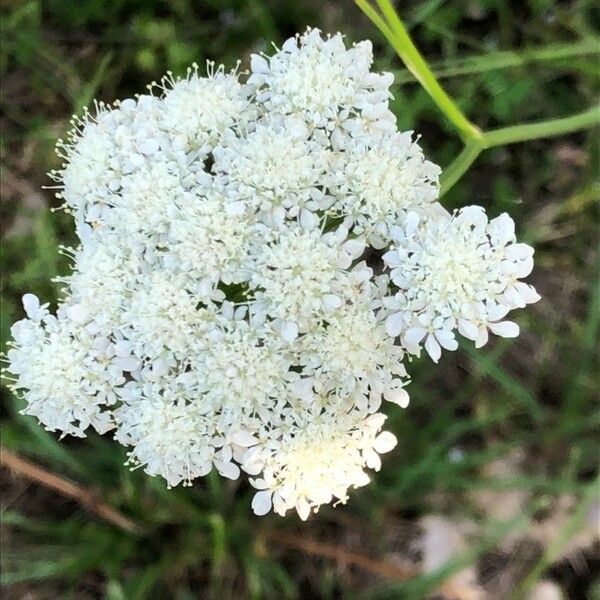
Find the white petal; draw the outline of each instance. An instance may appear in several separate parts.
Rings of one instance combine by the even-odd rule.
[[[527,277],[531,272],[533,270],[534,262],[532,257],[529,257],[523,260],[516,264],[515,269],[515,273],[516,277],[521,278]]]
[[[286,52],[293,52],[297,47],[297,42],[295,37],[290,37],[284,42],[282,46],[282,50]]]
[[[398,312],[391,315],[387,318],[385,323],[387,332],[390,336],[395,337],[399,335],[404,325],[404,321],[402,313]]]
[[[273,511],[281,516],[285,516],[288,507],[285,500],[281,498],[281,497],[277,492],[273,496]]]
[[[363,455],[365,459],[365,463],[367,467],[376,470],[374,471],[379,471],[381,468],[381,459],[377,453],[377,452],[370,450],[364,450]]]
[[[300,210],[299,220],[298,220],[302,228],[308,231],[315,229],[320,222],[316,214],[304,208]]]
[[[450,351],[454,351],[458,348],[458,344],[454,337],[454,334],[448,330],[442,329],[435,332],[436,339],[442,347]]]
[[[269,64],[264,57],[256,54],[252,54],[251,59],[251,69],[253,73],[267,74],[270,73],[270,69]]]
[[[393,268],[400,267],[401,263],[399,255],[397,251],[393,250],[385,253],[382,257],[383,261],[388,267]]]
[[[403,337],[405,343],[411,347],[417,346],[421,343],[423,339],[427,334],[427,330],[422,327],[410,327],[406,332]]]
[[[281,334],[284,340],[288,342],[292,342],[297,338],[298,334],[298,327],[296,323],[291,321],[287,321],[282,324],[281,329]]]
[[[40,303],[38,298],[34,294],[28,293],[22,296],[22,300],[23,306],[26,312],[27,316],[31,318],[35,318],[35,314],[40,307]]]
[[[489,323],[489,327],[492,332],[502,337],[509,338],[516,338],[519,334],[519,326],[515,322],[509,321],[503,321],[498,323]]]
[[[258,440],[248,431],[241,430],[234,433],[231,437],[232,442],[238,445],[245,447],[250,447],[257,444]]]
[[[136,108],[137,104],[136,100],[131,98],[126,98],[128,99],[121,100],[119,104],[119,108],[124,111],[128,111],[132,110]]]
[[[373,448],[379,453],[386,453],[392,450],[397,444],[397,440],[395,436],[390,432],[385,431],[379,434],[375,440]]]
[[[527,304],[535,303],[541,299],[541,296],[537,292],[534,287],[530,285],[519,281],[514,284],[514,286]]]
[[[156,153],[159,149],[159,142],[155,139],[147,139],[139,144],[139,150],[145,155],[151,155]]]
[[[359,487],[367,485],[370,483],[370,478],[368,474],[366,472],[362,471],[363,472],[358,473],[353,482],[356,487]]]
[[[303,498],[299,498],[296,504],[296,509],[299,516],[305,522],[310,514],[310,506],[307,501]]]
[[[507,248],[507,255],[510,259],[514,260],[516,259],[525,260],[533,257],[534,253],[534,249],[530,246],[524,243],[517,243],[512,245]]]
[[[416,230],[418,226],[420,221],[420,217],[418,213],[414,212],[410,212],[406,214],[405,223],[405,228],[407,237],[410,237]]]
[[[497,237],[499,242],[504,245],[513,240],[515,235],[515,227],[514,222],[510,216],[505,212],[494,219],[490,221],[490,228],[495,236]]]
[[[121,370],[131,372],[136,370],[140,365],[139,360],[133,357],[117,357],[113,360],[113,364],[119,367]]]
[[[253,498],[251,506],[255,514],[259,516],[262,516],[266,514],[271,510],[272,504],[272,494],[270,490],[264,490],[256,493]]]
[[[325,309],[330,311],[338,308],[343,304],[339,296],[332,294],[328,294],[322,297],[323,306]]]
[[[300,399],[308,401],[311,401],[314,395],[313,389],[314,381],[313,377],[305,377],[297,380],[290,385],[290,389],[294,395],[295,395]]]
[[[505,300],[512,306],[516,308],[521,308],[525,307],[526,303],[519,293],[517,289],[513,286],[508,286],[503,295]]]
[[[116,356],[126,358],[124,357],[129,357],[133,348],[134,344],[127,340],[118,340],[114,345],[115,352]]]
[[[394,403],[398,405],[402,408],[406,408],[409,404],[409,400],[410,400],[408,392],[403,388],[397,388],[397,389],[385,391],[383,395],[385,399],[390,402]]]
[[[387,417],[381,413],[373,414],[366,418],[365,423],[367,426],[376,430],[381,428]]]
[[[262,470],[263,466],[259,463],[249,462],[250,463],[245,463],[241,466],[245,472],[250,475],[258,475]]]
[[[479,330],[478,336],[475,340],[475,346],[476,348],[480,348],[485,345],[488,341],[489,337],[488,331],[486,326],[482,326]]]
[[[342,248],[349,254],[355,259],[359,257],[363,253],[365,246],[365,241],[362,239],[355,239],[346,241],[342,244]]]
[[[240,475],[240,470],[238,466],[231,462],[227,462],[215,461],[215,465],[220,474],[224,477],[234,480],[238,479]]]
[[[477,227],[482,228],[486,226],[488,221],[487,216],[483,207],[475,205],[473,205],[462,208],[459,213],[459,217],[465,219]]]
[[[498,304],[489,310],[487,317],[488,321],[498,321],[506,316],[510,310],[510,307],[504,304]]]
[[[468,320],[463,318],[458,318],[458,329],[459,333],[468,339],[474,340],[478,337],[479,329],[476,324]]]
[[[87,319],[88,315],[88,311],[85,307],[80,304],[75,304],[77,305],[70,306],[66,308],[67,315],[70,319],[76,323],[83,323]]]
[[[425,343],[425,348],[432,360],[436,363],[438,362],[441,356],[441,348],[434,335],[431,334],[426,337]]]
[[[262,478],[253,478],[255,479],[250,478],[249,481],[253,487],[257,489],[262,490],[268,489],[268,485],[266,481]]]
[[[230,445],[224,445],[215,455],[218,460],[224,463],[227,463],[231,461],[233,453]]]

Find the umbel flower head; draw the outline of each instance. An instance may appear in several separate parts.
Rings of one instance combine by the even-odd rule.
[[[533,249],[516,241],[513,222],[505,213],[488,221],[483,208],[471,206],[451,215],[437,203],[439,167],[426,160],[412,132],[398,132],[388,105],[393,75],[373,73],[370,41],[348,46],[341,34],[325,37],[315,28],[288,40],[271,56],[252,56],[250,75],[209,64],[207,77],[194,66],[183,79],[168,75],[145,94],[85,113],[57,149],[65,164],[51,175],[58,183],[65,209],[72,214],[81,243],[70,251],[73,272],[58,279],[63,296],[55,316],[30,293],[22,298],[27,318],[14,324],[4,377],[25,403],[24,413],[34,416],[50,431],[84,437],[90,427],[101,433],[112,430],[115,440],[129,448],[128,464],[165,479],[168,485],[188,484],[213,470],[234,480],[245,474],[257,491],[251,504],[255,513],[296,511],[303,520],[324,503],[347,501],[349,491],[369,483],[369,471],[381,469],[381,455],[393,449],[397,440],[385,427],[384,401],[408,406],[406,362],[423,347],[434,362],[458,345],[457,335],[484,346],[489,334],[516,337],[519,327],[506,314],[540,298],[532,287],[520,280],[531,272]]]

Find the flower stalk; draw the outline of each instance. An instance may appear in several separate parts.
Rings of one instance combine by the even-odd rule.
[[[407,68],[430,96],[439,109],[458,132],[464,143],[464,149],[444,171],[440,179],[440,196],[444,195],[456,184],[482,152],[489,148],[565,134],[590,128],[600,124],[600,106],[595,106],[570,116],[533,123],[518,124],[487,131],[483,131],[469,120],[439,83],[434,73],[417,48],[401,18],[389,0],[376,0],[378,11],[369,0],[356,0],[356,4],[377,27],[392,46]],[[575,45],[575,50],[570,51],[585,52],[590,51],[587,40]],[[549,56],[554,57],[556,53],[555,48],[548,48],[546,54],[542,48],[538,53],[541,57]],[[561,49],[559,57],[565,53],[565,49]]]

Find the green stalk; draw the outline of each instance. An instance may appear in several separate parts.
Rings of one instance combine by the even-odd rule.
[[[455,184],[466,172],[482,151],[483,146],[480,140],[469,140],[462,151],[447,168],[443,170],[440,179],[440,197],[442,197],[448,190],[452,188]]]
[[[585,129],[600,124],[600,106],[594,106],[587,110],[567,117],[549,120],[537,123],[521,124],[488,131],[483,134],[484,147],[491,147],[510,144],[524,141],[555,136]]]
[[[596,106],[571,116],[534,123],[526,123],[483,132],[481,138],[467,141],[463,150],[443,172],[440,181],[440,197],[450,190],[468,169],[484,149],[537,139],[541,139],[574,132],[592,127],[600,124],[600,107]]]
[[[381,17],[374,19],[376,13],[371,5],[369,11],[364,13],[369,17],[385,36],[409,70],[421,84],[447,118],[456,127],[464,141],[481,137],[481,131],[467,119],[458,106],[439,84],[430,68],[414,44],[404,25],[389,0],[376,0],[387,26],[382,28]],[[366,2],[359,1],[358,4],[364,12]]]
[[[504,145],[565,134],[584,129],[600,124],[600,107],[597,106],[571,116],[534,123],[525,123],[483,132],[467,118],[453,100],[440,85],[431,69],[414,44],[405,26],[389,0],[376,0],[380,12],[367,0],[355,0],[358,6],[383,34],[395,50],[405,65],[434,101],[440,110],[457,129],[465,143],[464,149],[444,171],[440,179],[440,196],[444,195],[465,173],[484,149]],[[522,64],[523,60],[549,60],[585,53],[597,52],[596,41],[587,40],[569,46],[559,45],[543,48],[531,53],[524,59],[512,53],[499,53],[495,60],[483,58],[481,62],[486,64],[485,68],[493,68],[489,65]]]
[[[431,67],[434,74],[438,80],[499,70],[528,65],[532,63],[547,62],[600,54],[600,40],[593,38],[588,38],[571,44],[553,44],[537,48],[525,48],[518,51],[500,51],[487,54],[470,56],[433,63]],[[395,71],[395,81],[398,84],[414,82],[412,75],[405,70]]]
[[[384,35],[388,41],[393,37],[393,33],[384,20],[373,7],[369,4],[368,0],[355,0],[356,5],[360,8],[363,12],[375,25]]]

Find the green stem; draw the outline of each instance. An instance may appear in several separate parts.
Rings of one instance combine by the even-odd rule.
[[[537,139],[561,135],[589,128],[600,124],[600,107],[596,106],[580,113],[563,118],[549,120],[536,123],[521,124],[484,132],[479,140],[468,140],[463,150],[444,171],[440,179],[440,197],[450,190],[468,169],[484,149]]]
[[[469,140],[466,144],[463,150],[443,172],[440,178],[440,197],[444,195],[462,177],[479,155],[483,148],[480,140]]]
[[[386,28],[382,27],[381,19],[370,5],[371,10],[365,13],[383,33],[407,67],[431,97],[439,108],[456,128],[464,140],[475,139],[481,137],[481,131],[467,119],[460,109],[440,85],[426,62],[414,44],[404,25],[389,0],[376,0],[386,23]],[[365,2],[359,1],[358,6],[365,11]],[[379,17],[376,21],[373,16]]]
[[[518,51],[504,51],[494,52],[484,55],[475,55],[431,64],[432,71],[438,80],[516,67],[538,62],[547,62],[591,55],[600,55],[600,41],[594,37],[570,44],[554,44],[537,48],[525,48]],[[404,70],[395,72],[395,84],[409,83],[414,81],[412,75]]]
[[[484,147],[491,147],[510,144],[534,139],[551,137],[585,129],[600,124],[600,106],[595,106],[587,110],[568,117],[554,119],[537,123],[521,124],[488,131],[483,134]]]
[[[363,12],[376,26],[384,35],[388,41],[393,37],[393,33],[384,20],[373,7],[369,4],[368,0],[355,0],[356,5],[360,8]]]
[[[465,143],[464,149],[442,174],[440,181],[440,196],[444,195],[464,174],[484,149],[514,143],[564,134],[588,128],[600,124],[600,107],[596,106],[577,114],[566,117],[534,123],[516,125],[483,132],[466,118],[460,109],[439,84],[431,69],[416,47],[402,21],[389,0],[376,0],[381,14],[370,4],[369,0],[355,0],[358,6],[383,34],[395,50],[406,66],[427,92],[437,105],[459,132]],[[544,60],[573,55],[569,53],[589,52],[593,51],[590,40],[585,40],[579,44],[573,44],[570,49],[563,45],[541,49],[535,55],[535,59]],[[500,63],[517,60],[511,52],[501,56]]]

